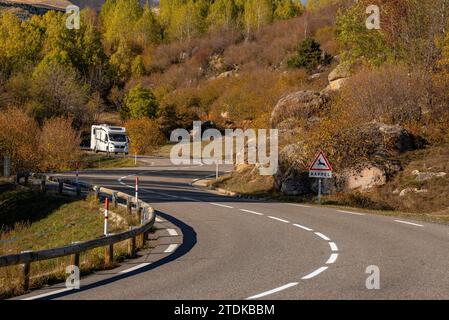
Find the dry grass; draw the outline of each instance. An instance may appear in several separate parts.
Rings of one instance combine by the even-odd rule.
[[[222,188],[234,192],[245,195],[251,195],[255,196],[270,195],[274,188],[274,181],[273,177],[269,176],[261,176],[258,169],[252,166],[242,166],[237,170],[229,175],[222,177],[217,181],[212,184],[215,187]]]
[[[380,199],[388,204],[395,209],[401,211],[419,213],[427,213],[444,212],[449,217],[449,180],[449,144],[444,144],[440,146],[430,147],[425,149],[409,153],[405,155],[403,160],[404,166],[404,171],[399,174],[393,181],[373,195],[373,199]],[[424,181],[420,181],[411,173],[415,170],[434,173],[445,172],[447,176],[441,177],[437,177]],[[402,197],[399,196],[393,192],[401,191],[407,188],[411,188],[421,190],[426,190],[426,192],[420,193],[411,192]]]
[[[96,168],[100,169],[123,168],[131,168],[136,166],[135,161],[132,157],[124,156],[109,156],[103,153],[96,154],[92,153],[85,153],[80,161],[81,165],[80,169],[87,169]],[[139,165],[139,162],[136,164]]]

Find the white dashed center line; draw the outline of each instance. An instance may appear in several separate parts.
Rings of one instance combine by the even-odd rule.
[[[257,215],[261,216],[265,215],[264,214],[257,212],[249,210],[243,209],[238,209],[241,211]]]
[[[212,205],[226,208],[233,209],[233,208],[232,206],[222,205],[224,204],[213,203],[209,203]]]
[[[300,228],[307,231],[313,231],[313,230],[307,227],[297,224],[293,224],[293,226]]]
[[[327,264],[331,264],[335,263],[336,259],[337,261],[338,255],[337,253],[332,253],[327,262],[325,263]]]
[[[331,248],[332,251],[338,251],[338,249],[337,245],[333,242],[329,242],[329,244]]]
[[[315,234],[321,238],[326,241],[330,241],[330,238],[329,238],[323,234],[318,232],[315,232]]]
[[[272,216],[268,216],[268,218],[279,221],[285,223],[290,223],[289,221],[276,217]]]

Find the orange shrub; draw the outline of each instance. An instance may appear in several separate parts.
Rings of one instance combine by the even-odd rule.
[[[131,152],[141,155],[151,154],[153,152],[159,147],[165,143],[165,138],[160,129],[156,121],[148,118],[141,118],[139,119],[133,119],[126,122],[125,125],[130,139],[131,145],[130,143]]]
[[[26,170],[34,170],[38,167],[39,161],[39,154],[38,150],[40,129],[34,119],[28,116],[25,112],[18,108],[14,107],[11,107],[0,111],[0,155],[5,156],[7,155],[11,157],[12,172],[14,173]]]
[[[80,149],[80,134],[72,128],[72,119],[68,118],[60,117],[47,120],[44,124],[38,146],[41,157],[40,166],[39,166],[42,171],[59,171],[67,169],[74,169],[76,166],[76,161],[80,159],[81,154]]]

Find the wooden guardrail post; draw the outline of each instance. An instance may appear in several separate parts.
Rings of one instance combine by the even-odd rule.
[[[132,214],[132,198],[133,197],[129,196],[127,198],[127,208],[128,214]]]
[[[94,190],[95,198],[98,202],[99,201],[100,195],[100,188],[96,186],[92,189]]]
[[[61,194],[63,193],[63,182],[62,180],[58,180],[58,193]]]
[[[118,205],[118,198],[117,194],[119,193],[116,192],[112,192],[112,200],[113,208],[116,209]]]
[[[111,244],[105,247],[105,265],[108,266],[112,265],[114,260],[114,257],[113,244]]]
[[[137,214],[139,221],[139,223],[142,223],[142,209],[140,201],[139,200],[136,204],[136,208]]]
[[[30,273],[31,264],[30,262],[26,262],[22,264],[21,263],[20,269],[21,267],[21,283],[22,289],[24,292],[28,292],[29,291]],[[23,251],[20,253],[26,253],[31,251]]]
[[[145,246],[145,239],[146,235],[147,234],[143,233],[139,235],[140,241],[139,239],[140,244],[140,248],[144,248]]]
[[[128,240],[128,256],[131,257],[135,257],[136,251],[136,236],[132,237]],[[132,228],[134,227],[130,227],[130,230],[134,229]]]
[[[78,269],[80,265],[80,253],[78,252],[71,255],[70,263],[72,266],[76,266]],[[72,242],[72,244],[77,244],[81,242],[79,242]]]
[[[71,255],[71,265],[74,266],[75,266],[79,268],[80,260],[80,254],[78,253],[74,253],[76,254]]]

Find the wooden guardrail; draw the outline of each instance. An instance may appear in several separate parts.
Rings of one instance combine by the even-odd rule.
[[[5,267],[15,265],[21,265],[22,275],[22,288],[25,292],[29,290],[29,284],[31,264],[33,262],[52,259],[67,256],[71,256],[71,265],[79,267],[79,256],[82,252],[101,247],[105,247],[105,264],[109,265],[113,263],[114,244],[124,241],[128,241],[128,256],[135,257],[138,242],[144,245],[147,240],[149,232],[153,226],[155,221],[155,216],[154,209],[148,204],[144,202],[137,202],[135,198],[121,192],[97,186],[93,186],[83,183],[76,184],[93,190],[98,198],[102,195],[111,196],[113,205],[118,206],[118,199],[124,199],[128,210],[132,211],[132,204],[135,204],[136,211],[140,218],[141,225],[137,227],[130,227],[129,231],[116,234],[112,234],[88,241],[76,243],[62,247],[35,251],[27,251],[17,254],[6,255],[0,256],[0,267]],[[67,184],[76,185],[73,181],[66,179],[61,179],[50,177],[49,180],[62,182]],[[137,237],[141,237],[141,241],[137,241]]]

